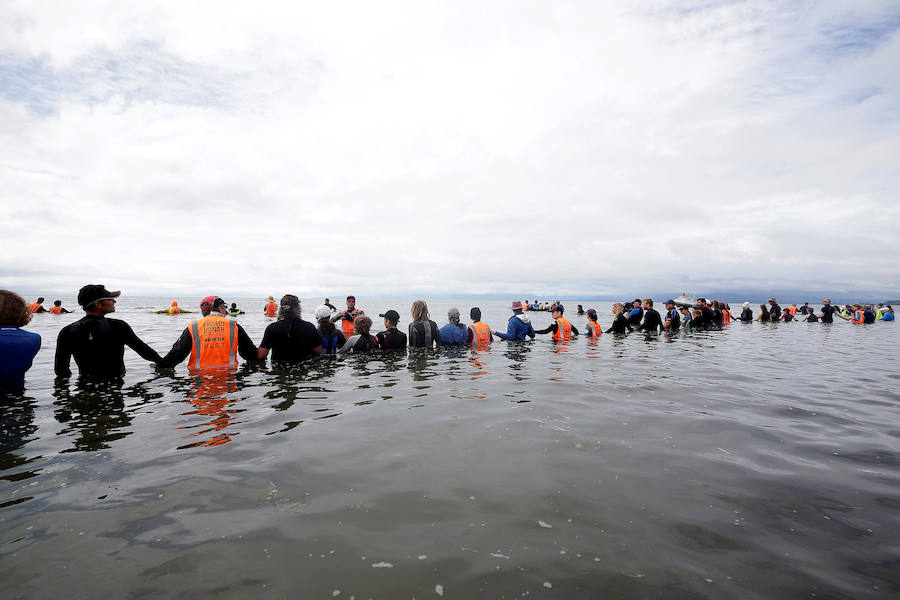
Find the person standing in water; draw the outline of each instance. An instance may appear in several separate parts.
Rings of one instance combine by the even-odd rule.
[[[649,298],[643,299],[642,307],[644,311],[644,316],[642,324],[638,328],[639,331],[643,331],[656,333],[660,333],[663,331],[664,327],[660,314],[653,307],[653,300]]]
[[[50,308],[49,312],[52,314],[67,314],[71,312],[63,307],[61,300],[54,301],[54,305]]]
[[[440,333],[436,323],[429,318],[429,313],[427,305],[424,300],[415,300],[411,306],[411,311],[412,321],[409,326],[409,347],[424,347],[431,348],[434,346],[441,346]]]
[[[742,306],[742,311],[739,320],[745,323],[753,321],[753,311],[751,310],[749,301],[745,301]]]
[[[347,339],[347,342],[338,350],[342,354],[346,353],[363,352],[373,350],[379,346],[376,338],[370,334],[372,322],[368,316],[360,314],[354,320],[354,335]]]
[[[270,317],[276,317],[278,313],[278,305],[275,301],[274,297],[270,295],[266,300],[266,304],[264,306],[264,312],[265,316]]]
[[[459,309],[454,307],[448,310],[448,323],[440,328],[439,332],[441,344],[445,346],[459,346],[466,345],[468,338],[468,334],[467,327],[460,323],[460,316]]]
[[[300,299],[295,295],[287,294],[281,297],[278,320],[266,327],[261,344],[257,350],[257,360],[265,360],[271,348],[273,362],[297,363],[320,354],[322,349],[320,337],[314,325],[301,319],[301,313],[302,309]]]
[[[472,323],[468,328],[467,343],[473,346],[482,346],[493,342],[493,337],[490,327],[481,321],[481,311],[479,307],[473,307],[470,311],[470,316]]]
[[[513,341],[523,341],[527,335],[533,339],[535,336],[535,332],[528,316],[524,314],[521,301],[513,301],[510,308],[513,312],[513,316],[508,320],[508,329],[505,334],[495,330],[493,334],[502,340]]]
[[[41,346],[41,338],[39,334],[20,329],[32,320],[32,311],[21,296],[9,290],[0,290],[0,396],[5,392],[19,392],[24,388],[25,374],[32,366],[33,360]]]
[[[540,330],[535,330],[535,334],[542,334],[553,333],[552,338],[557,341],[564,340],[570,340],[575,335],[579,335],[578,330],[568,320],[563,317],[564,308],[560,303],[552,307],[551,314],[553,321],[547,328]]]
[[[611,327],[606,330],[606,333],[611,333],[619,335],[634,331],[624,314],[624,305],[621,303],[613,303],[611,310],[615,316]]]
[[[672,332],[676,332],[680,329],[681,323],[681,317],[673,299],[668,299],[665,304],[666,310],[665,319],[663,323],[663,329]]]
[[[396,310],[391,309],[380,315],[384,320],[385,330],[376,334],[379,347],[383,349],[392,349],[405,350],[407,346],[407,335],[397,329],[400,317]]]
[[[30,304],[28,308],[31,313],[41,313],[48,312],[43,306],[43,302],[45,301],[45,297],[38,297],[36,302]]]
[[[124,349],[126,344],[147,361],[158,362],[162,360],[159,354],[136,336],[132,329],[125,321],[105,318],[107,314],[115,312],[116,300],[120,295],[121,291],[108,291],[102,284],[92,284],[81,287],[77,301],[86,314],[83,318],[62,328],[58,335],[54,369],[58,378],[71,376],[70,361],[73,355],[81,376],[105,379],[118,378],[125,374]]]
[[[347,308],[339,313],[331,317],[333,322],[341,321],[342,332],[347,340],[355,334],[354,321],[356,317],[364,314],[364,311],[356,308],[356,301],[355,296],[349,295],[346,299]]]
[[[587,322],[585,330],[585,334],[587,337],[598,338],[602,335],[602,327],[599,325],[597,312],[593,307],[586,310]]]
[[[317,328],[317,332],[321,340],[322,355],[335,355],[338,349],[346,343],[346,339],[341,330],[336,327],[331,319],[333,311],[324,305],[317,307],[314,314],[318,324]]]
[[[189,370],[213,367],[228,367],[233,368],[238,366],[238,355],[248,361],[257,361],[257,348],[243,328],[236,321],[226,317],[227,305],[222,298],[215,296],[208,296],[201,301],[200,307],[202,315],[200,319],[189,324],[167,354],[156,364],[161,368],[174,367],[190,355],[188,366]]]

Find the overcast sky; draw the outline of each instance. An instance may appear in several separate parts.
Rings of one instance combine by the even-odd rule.
[[[0,286],[24,292],[67,291],[95,281],[132,293],[390,294],[513,293],[532,297],[739,288],[789,288],[900,291],[900,4],[896,0],[747,2],[688,1],[586,2],[197,2],[43,2],[6,0],[0,4]]]

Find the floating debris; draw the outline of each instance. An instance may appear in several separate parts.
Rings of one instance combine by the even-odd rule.
[[[552,528],[552,525],[549,524],[543,521],[538,521],[539,526],[543,528]]]
[[[552,588],[552,584],[549,582],[544,582],[542,586],[548,589],[550,589]]]
[[[435,591],[438,596],[443,596],[444,590],[442,585],[438,584],[435,587]]]
[[[394,564],[387,562],[379,562],[377,563],[373,563],[372,566],[374,568],[393,568]]]

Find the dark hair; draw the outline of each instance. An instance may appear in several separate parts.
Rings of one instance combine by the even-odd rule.
[[[4,326],[21,327],[27,324],[32,318],[28,305],[22,297],[12,291],[0,289],[0,326]]]
[[[351,300],[351,299],[355,301],[355,296],[351,295],[348,295],[346,299],[347,301]]]
[[[336,327],[332,321],[331,321],[330,317],[326,316],[318,320],[322,333],[330,337],[335,333]]]

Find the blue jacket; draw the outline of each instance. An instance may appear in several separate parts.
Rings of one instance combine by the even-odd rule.
[[[535,332],[528,317],[521,312],[518,312],[509,319],[507,334],[497,332],[498,337],[504,340],[520,341],[525,339],[526,336],[535,337]]]
[[[894,321],[895,319],[895,315],[891,312],[885,312],[882,317],[883,322],[884,321]]]
[[[467,327],[461,324],[449,323],[440,328],[439,332],[440,340],[442,345],[466,345],[468,332]]]

